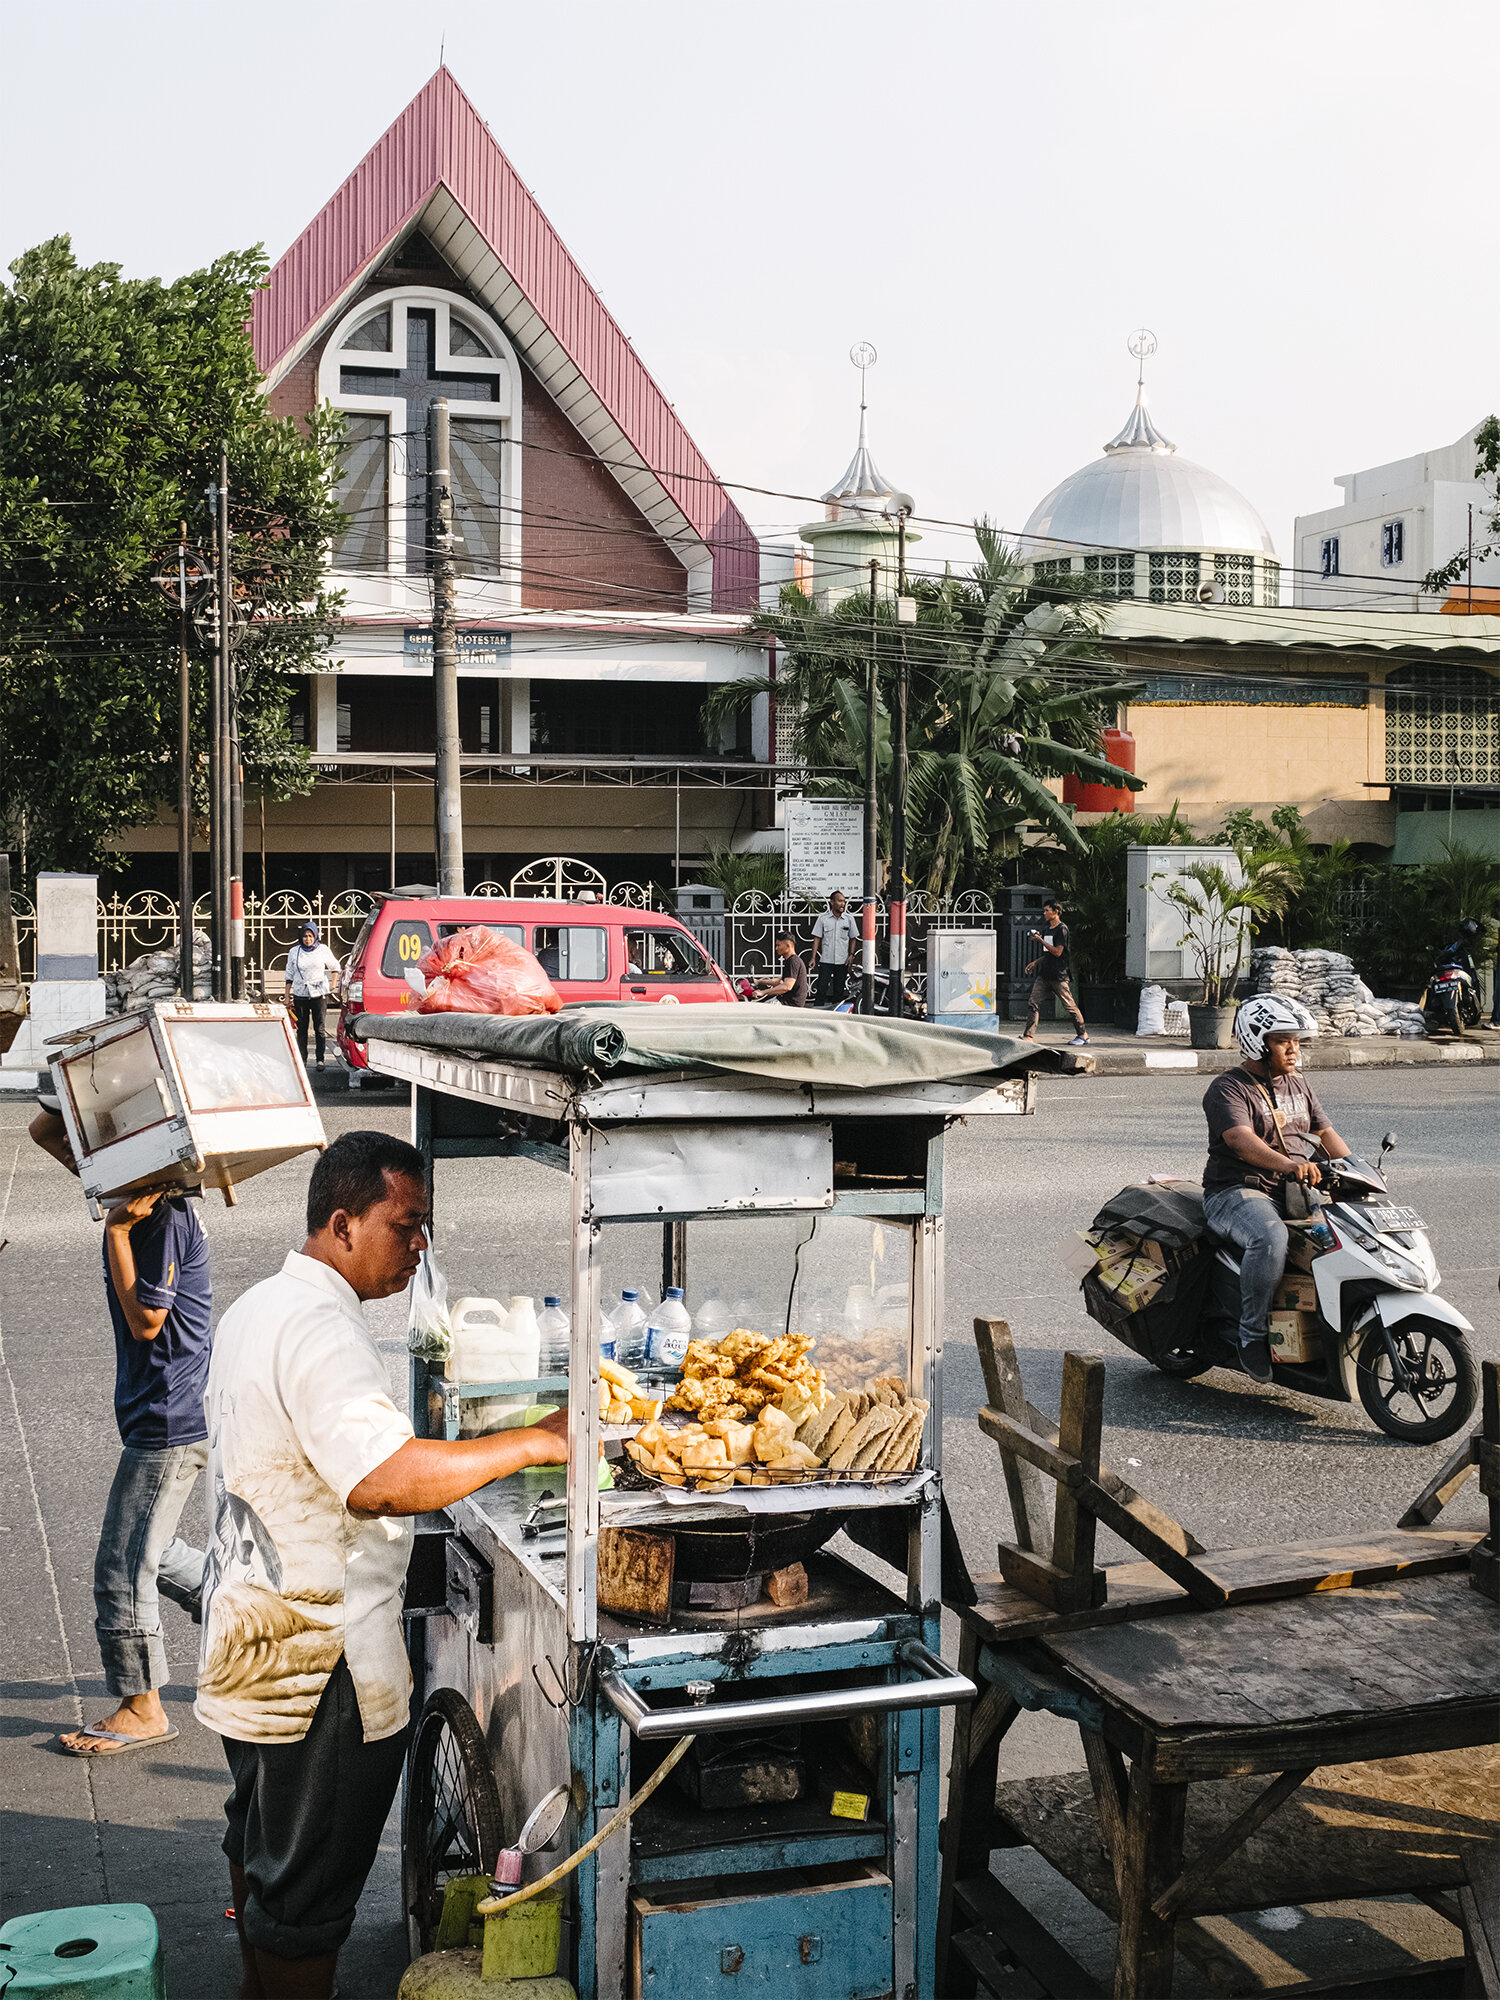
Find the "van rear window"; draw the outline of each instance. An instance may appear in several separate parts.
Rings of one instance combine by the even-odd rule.
[[[402,979],[407,971],[415,968],[432,944],[432,934],[427,922],[413,919],[398,919],[393,922],[385,942],[380,970],[385,977]]]

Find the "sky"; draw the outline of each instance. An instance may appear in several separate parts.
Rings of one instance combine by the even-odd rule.
[[[1148,0],[1060,4],[791,0],[479,5],[263,0],[253,9],[79,0],[59,12],[9,2],[0,13],[0,265],[47,236],[70,233],[79,258],[169,278],[256,241],[279,256],[438,65],[440,52],[723,479],[813,497],[837,479],[854,451],[859,393],[850,344],[877,347],[868,389],[876,463],[928,519],[1020,527],[1042,496],[1115,434],[1134,400],[1129,334],[1146,325],[1159,341],[1146,377],[1154,419],[1185,455],[1211,467],[1254,502],[1290,561],[1293,515],[1337,504],[1333,475],[1448,443],[1500,403],[1500,257],[1495,256],[1493,78],[1500,70],[1500,7],[1461,0]],[[735,493],[758,527],[788,528],[821,512],[812,499]],[[928,526],[921,558],[971,553],[963,532]]]

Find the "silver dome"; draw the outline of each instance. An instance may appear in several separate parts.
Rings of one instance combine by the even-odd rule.
[[[1243,496],[1210,470],[1180,456],[1150,421],[1142,394],[1122,431],[1104,447],[1105,455],[1074,472],[1040,502],[1023,529],[1022,554],[1030,561],[1066,553],[1068,548],[1208,550],[1275,556],[1274,544],[1259,514]]]

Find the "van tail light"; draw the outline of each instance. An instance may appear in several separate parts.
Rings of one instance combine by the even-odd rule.
[[[346,988],[346,995],[348,1003],[352,1008],[363,1008],[363,984],[362,979],[354,979],[349,982]]]

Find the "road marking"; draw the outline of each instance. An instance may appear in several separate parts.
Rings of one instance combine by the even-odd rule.
[[[1173,1069],[1194,1070],[1198,1068],[1197,1054],[1191,1050],[1151,1051],[1144,1052],[1144,1061],[1147,1069]]]

